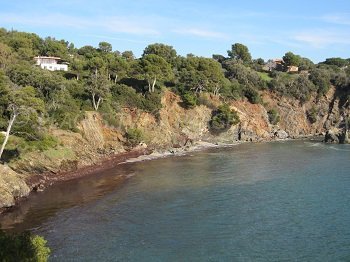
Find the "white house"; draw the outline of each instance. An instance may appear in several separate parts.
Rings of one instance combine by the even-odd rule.
[[[40,66],[42,69],[46,69],[51,71],[55,71],[59,70],[64,71],[68,71],[68,63],[61,60],[61,58],[57,57],[38,56],[34,58],[36,62],[36,65]]]

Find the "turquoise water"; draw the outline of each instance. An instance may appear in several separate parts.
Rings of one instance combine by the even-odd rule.
[[[60,208],[55,209],[50,201],[41,203],[39,209],[34,200],[25,215],[35,213],[43,218],[30,226],[33,231],[46,237],[53,252],[50,261],[350,261],[350,145],[326,145],[319,143],[300,141],[256,144],[243,144],[231,148],[211,150],[181,157],[173,157],[137,163],[109,171],[103,176],[77,181],[77,185],[70,188],[66,186],[60,189],[81,192],[90,190],[86,200],[69,202],[69,193],[55,199],[54,203],[60,202]],[[120,172],[126,172],[131,176],[115,186],[110,186]]]

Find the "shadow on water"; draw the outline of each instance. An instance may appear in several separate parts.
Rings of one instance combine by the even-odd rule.
[[[32,192],[27,199],[22,200],[19,205],[1,215],[0,218],[0,223],[2,230],[14,232],[22,232],[25,230],[32,230],[39,226],[49,218],[53,216],[59,211],[96,200],[124,185],[133,173],[133,167],[129,164],[119,165],[118,168],[107,170],[85,177],[69,181],[62,182],[55,184],[43,192]]]

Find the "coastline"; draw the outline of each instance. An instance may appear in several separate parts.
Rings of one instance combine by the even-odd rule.
[[[25,181],[30,188],[29,194],[25,196],[16,199],[14,206],[0,208],[0,216],[5,213],[10,212],[24,201],[26,201],[29,195],[33,192],[49,190],[52,185],[59,183],[82,178],[110,169],[115,168],[120,165],[136,163],[137,162],[147,161],[175,156],[182,156],[193,152],[197,152],[213,148],[224,148],[231,147],[248,142],[246,141],[235,141],[230,143],[199,141],[194,141],[192,145],[175,148],[163,149],[165,150],[157,149],[152,149],[137,147],[129,151],[109,156],[95,164],[82,167],[74,170],[52,174],[48,174],[34,175],[26,179]],[[265,140],[253,142],[249,142],[250,143],[279,142],[283,141],[304,140],[310,139],[314,136],[305,136],[282,139]]]
[[[241,141],[233,143],[214,143],[202,141],[195,141],[192,145],[178,148],[170,148],[166,150],[155,149],[151,149],[139,147],[134,148],[129,151],[109,156],[95,164],[82,167],[77,169],[64,172],[52,173],[48,174],[48,173],[33,175],[25,179],[26,184],[30,187],[30,191],[28,195],[15,199],[15,203],[13,206],[0,208],[0,216],[5,213],[10,212],[24,201],[26,201],[29,195],[33,192],[49,190],[51,186],[57,183],[64,182],[86,177],[95,174],[99,172],[117,167],[119,165],[144,161],[148,161],[168,157],[185,155],[189,153],[205,150],[211,148],[218,148],[234,146],[243,143]]]

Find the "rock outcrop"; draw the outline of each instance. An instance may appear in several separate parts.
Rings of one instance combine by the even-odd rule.
[[[24,181],[24,178],[9,168],[8,166],[4,165],[0,165],[0,208],[9,207],[14,205],[17,199],[28,195],[30,191],[30,189]]]
[[[95,112],[86,112],[84,118],[79,124],[77,133],[53,128],[49,132],[59,140],[59,146],[40,152],[32,152],[21,155],[20,159],[10,163],[8,167],[2,166],[0,172],[5,174],[0,179],[0,207],[6,207],[14,204],[16,198],[29,194],[29,189],[23,181],[32,175],[40,175],[45,174],[44,179],[60,173],[99,163],[103,160],[118,153],[124,152],[129,149],[125,145],[125,132],[130,128],[136,128],[142,130],[144,142],[149,148],[164,150],[186,146],[196,141],[205,141],[213,143],[243,141],[266,141],[278,139],[295,138],[324,133],[330,128],[326,135],[326,141],[336,143],[346,142],[348,137],[341,124],[346,122],[343,116],[350,113],[340,109],[339,100],[335,94],[333,87],[323,98],[312,98],[304,105],[294,98],[281,97],[265,90],[261,94],[264,104],[251,104],[245,99],[229,102],[229,106],[236,111],[240,119],[240,123],[219,134],[211,134],[208,124],[211,118],[213,108],[221,104],[219,97],[207,95],[205,103],[192,109],[184,109],[181,105],[181,98],[170,91],[165,91],[162,98],[162,108],[157,116],[137,109],[123,108],[115,117],[117,125],[112,127],[107,125],[99,113]],[[280,120],[275,126],[270,123],[267,111],[272,109],[278,113]],[[314,112],[311,122],[309,116],[309,112]],[[333,130],[333,126],[339,128]]]

